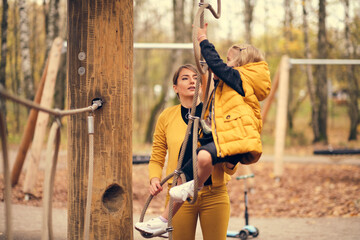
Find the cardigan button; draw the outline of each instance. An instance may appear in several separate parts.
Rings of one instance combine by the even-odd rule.
[[[226,119],[230,119],[230,117],[232,116],[228,115],[227,114]]]

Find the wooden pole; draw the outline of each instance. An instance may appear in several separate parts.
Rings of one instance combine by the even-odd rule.
[[[275,178],[281,178],[283,174],[283,155],[284,151],[286,134],[287,122],[287,105],[288,101],[289,79],[289,69],[290,71],[289,56],[283,56],[280,63],[279,89],[277,103],[276,116],[275,143],[274,158],[275,156],[274,165],[274,174]]]
[[[38,176],[38,169],[40,161],[41,154],[46,133],[49,117],[49,113],[40,112],[37,119],[35,129],[33,141],[30,151],[30,156],[26,172],[23,189],[24,193],[32,195],[36,194],[35,193],[35,186],[36,180]],[[48,71],[46,77],[43,94],[42,95],[40,104],[44,107],[50,108],[52,105],[54,94],[56,79],[61,55],[61,51],[63,44],[63,40],[60,38],[56,38],[53,43],[51,50],[50,50]]]
[[[68,108],[72,109],[90,105],[93,98],[101,98],[104,102],[103,108],[94,111],[94,152],[93,183],[89,239],[120,239],[129,240],[133,239],[132,200],[132,102],[133,28],[133,0],[114,1],[68,0]],[[89,163],[89,142],[87,120],[87,114],[69,116],[68,123],[68,217],[68,239],[83,239]]]
[[[262,110],[261,112],[262,116],[262,120],[263,124],[264,125],[266,121],[268,112],[269,111],[274,98],[279,85],[280,69],[280,64],[275,74],[274,79],[272,82],[271,90],[269,96],[267,97]]]

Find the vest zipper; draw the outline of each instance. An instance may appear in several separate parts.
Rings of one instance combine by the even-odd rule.
[[[216,137],[217,143],[219,147],[219,157],[223,157],[222,156],[221,150],[218,137],[217,132],[216,126],[215,115],[215,109],[214,104],[215,106],[215,101],[216,89],[219,83],[219,81],[215,86],[212,102],[212,107],[211,105],[212,111],[212,120],[214,123],[214,129]]]

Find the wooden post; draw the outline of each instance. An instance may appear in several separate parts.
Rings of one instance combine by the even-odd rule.
[[[31,146],[29,160],[27,167],[24,183],[23,190],[25,194],[35,195],[35,185],[38,175],[38,169],[40,161],[41,154],[46,133],[49,117],[49,113],[39,112],[35,128],[33,143]],[[50,51],[49,60],[49,64],[44,85],[44,90],[41,99],[40,103],[43,107],[50,108],[52,105],[54,95],[56,79],[61,55],[61,50],[63,46],[63,40],[59,37],[54,40],[52,47]]]
[[[24,131],[19,148],[15,161],[11,175],[11,185],[14,186],[18,183],[18,181],[27,153],[29,147],[34,135],[38,114],[38,110],[34,109],[31,109],[30,112]],[[36,103],[40,103],[42,95],[46,77],[48,67],[49,59],[50,58],[48,58],[38,89],[35,96],[34,101]]]
[[[90,239],[121,239],[128,240],[133,238],[132,201],[132,101],[133,27],[133,0],[114,1],[68,0],[68,108],[72,109],[89,106],[94,98],[101,98],[104,102],[103,107],[94,112],[94,168],[90,226]],[[69,116],[68,126],[68,239],[83,239],[88,173],[89,166],[88,162],[89,156],[87,114]]]
[[[269,95],[266,99],[261,112],[263,125],[265,124],[267,117],[268,111],[269,111],[274,98],[279,85],[280,69],[281,65],[279,65],[272,82],[271,90]],[[251,177],[250,179],[252,179]]]
[[[276,116],[275,143],[274,158],[275,156],[274,165],[274,174],[275,178],[281,178],[283,173],[283,155],[284,151],[286,134],[287,122],[287,109],[288,99],[289,81],[289,77],[290,65],[288,56],[283,56],[280,63],[280,68],[279,87],[277,103]]]

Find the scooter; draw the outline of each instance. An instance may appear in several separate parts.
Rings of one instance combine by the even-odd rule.
[[[244,175],[236,177],[237,180],[239,180],[243,179],[244,181],[244,193],[245,211],[245,215],[244,213],[245,221],[245,226],[239,231],[228,231],[227,233],[227,237],[234,238],[238,238],[242,240],[246,240],[249,236],[253,236],[251,237],[256,238],[259,234],[259,229],[251,225],[249,225],[249,218],[248,209],[247,202],[248,204],[247,192],[246,179],[249,178],[253,178],[254,176],[254,174],[249,174],[251,175]]]

